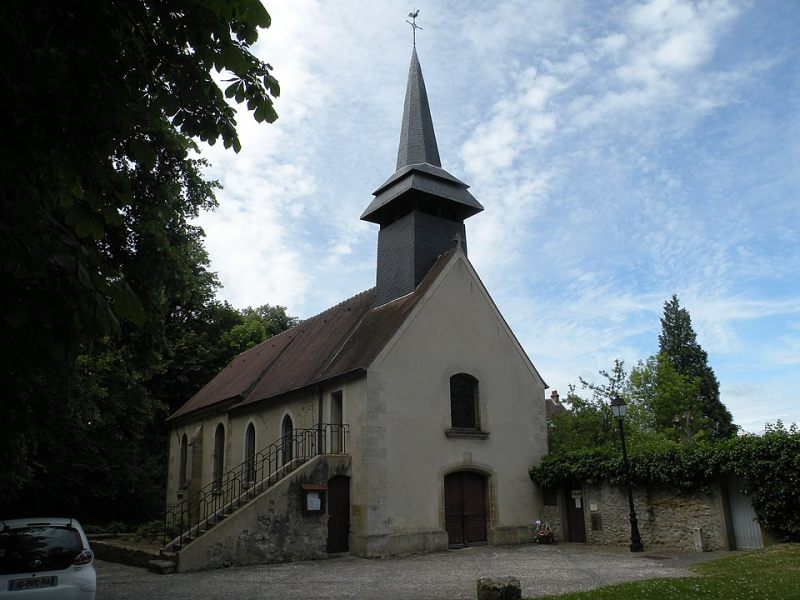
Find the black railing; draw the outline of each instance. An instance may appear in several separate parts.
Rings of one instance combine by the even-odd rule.
[[[294,430],[255,454],[253,460],[244,461],[194,494],[178,502],[168,504],[164,515],[164,550],[178,550],[185,543],[197,537],[265,490],[315,456],[322,454],[346,454],[348,424],[324,424],[316,428]]]

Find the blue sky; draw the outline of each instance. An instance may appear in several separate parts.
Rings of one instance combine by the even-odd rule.
[[[800,42],[800,3],[793,0],[750,2],[656,0],[648,2],[542,1],[432,1],[421,7],[417,48],[426,83],[443,167],[467,183],[486,211],[466,221],[470,258],[497,304],[549,386],[563,393],[580,376],[590,380],[620,357],[628,367],[656,352],[663,303],[675,292],[691,315],[696,332],[720,381],[722,398],[739,426],[758,433],[768,421],[800,422]],[[358,221],[374,190],[394,172],[412,31],[405,21],[412,3],[297,0],[267,5],[274,20],[255,50],[272,65],[282,88],[275,125],[258,125],[246,114],[239,115],[243,152],[203,148],[212,165],[207,174],[223,183],[219,210],[200,216],[213,266],[224,286],[218,295],[238,307],[268,303],[287,305],[290,313],[305,318],[374,285],[377,226]]]

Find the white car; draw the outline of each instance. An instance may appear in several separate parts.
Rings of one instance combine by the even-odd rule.
[[[58,600],[94,600],[96,588],[96,574],[94,566],[94,556],[82,527],[76,520],[68,518],[30,518],[26,519],[0,520],[0,599],[37,600],[41,599]]]

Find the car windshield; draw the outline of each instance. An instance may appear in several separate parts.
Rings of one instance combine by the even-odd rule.
[[[71,565],[74,559],[84,548],[78,531],[73,528],[33,524],[29,526],[0,531],[0,573],[7,574],[63,569]]]

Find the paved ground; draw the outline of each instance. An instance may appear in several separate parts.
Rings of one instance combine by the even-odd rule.
[[[623,581],[661,577],[678,577],[690,575],[687,565],[729,554],[722,552],[682,554],[661,549],[634,555],[624,550],[607,549],[575,544],[532,545],[488,546],[401,558],[370,560],[346,556],[329,560],[225,569],[187,574],[157,575],[142,569],[97,560],[98,584],[97,600],[183,599],[202,600],[228,599],[245,600],[285,599],[290,600],[330,599],[387,600],[437,600],[474,599],[476,595],[476,579],[482,576],[515,576],[521,581],[523,596],[538,596],[563,592],[585,590]]]

